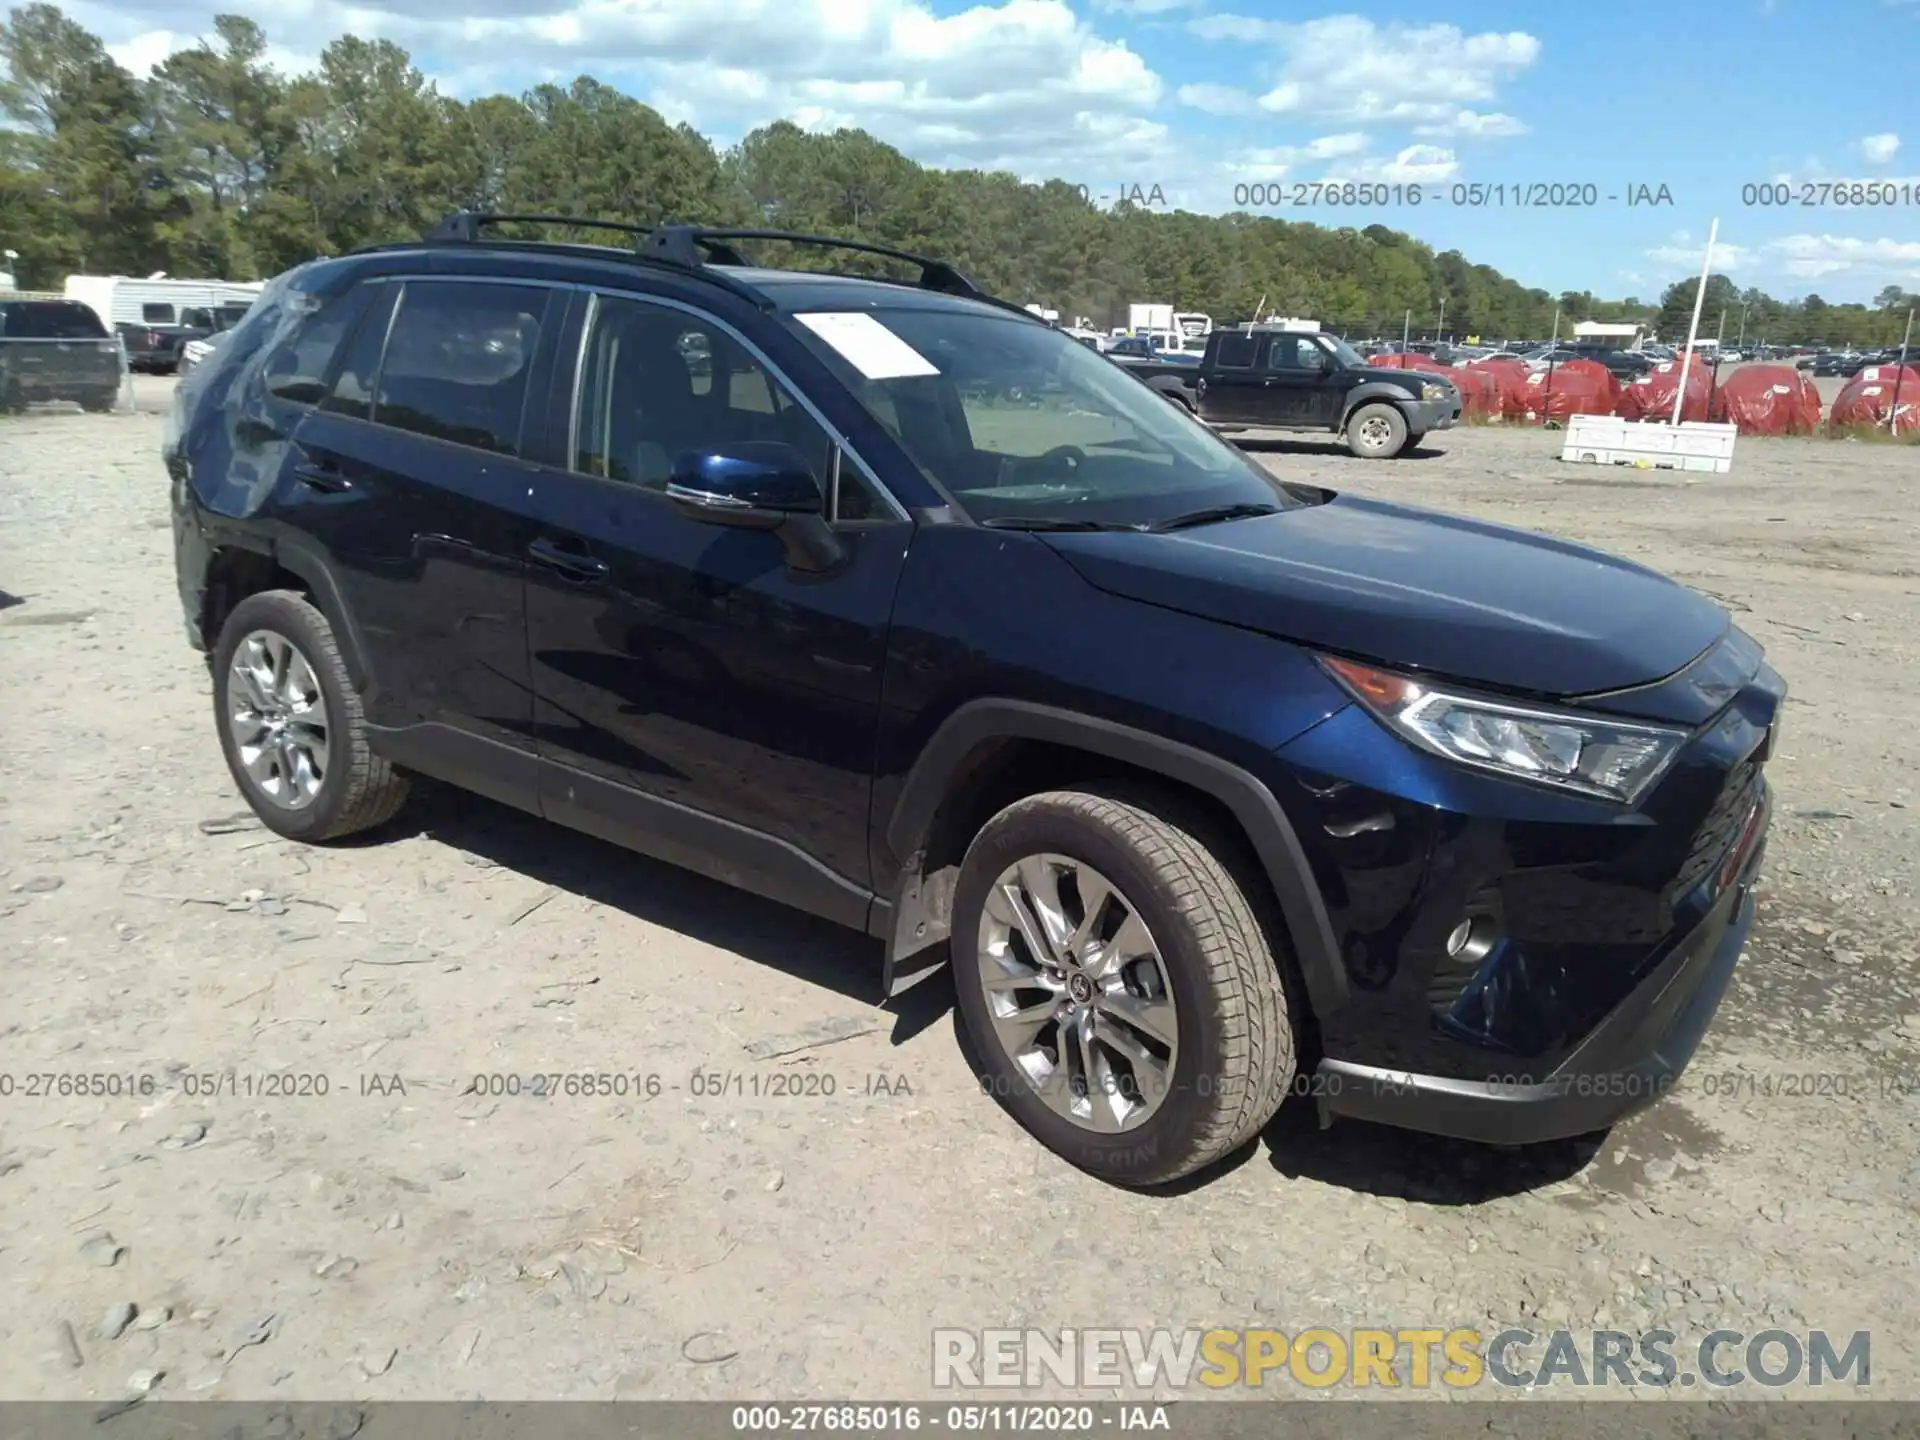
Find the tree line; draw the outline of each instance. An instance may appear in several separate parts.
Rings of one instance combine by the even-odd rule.
[[[1102,210],[1065,180],[1026,184],[1010,174],[925,168],[862,130],[810,133],[778,121],[726,149],[593,78],[463,102],[442,94],[399,45],[343,35],[324,49],[316,73],[285,77],[268,62],[265,30],[242,15],[217,16],[212,37],[137,77],[115,61],[99,38],[49,3],[11,9],[0,41],[0,247],[17,250],[20,287],[58,289],[69,272],[255,279],[366,244],[417,238],[451,209],[555,213],[648,225],[671,219],[835,234],[942,256],[995,293],[1108,325],[1124,322],[1130,301],[1167,302],[1228,320],[1265,312],[1312,317],[1353,336],[1437,333],[1503,338],[1546,338],[1557,316],[1564,335],[1580,319],[1658,323],[1664,337],[1684,336],[1696,281],[1683,281],[1652,302],[1537,289],[1386,227],[1334,228],[1243,214],[1208,216],[1122,204]],[[1748,336],[1783,342],[1897,343],[1909,298],[1891,286],[1875,307],[1776,300],[1714,276],[1705,326],[1713,328],[1717,301],[1745,308]],[[800,251],[767,259],[801,265],[828,262]]]

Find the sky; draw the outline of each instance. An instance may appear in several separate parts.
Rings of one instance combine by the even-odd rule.
[[[1868,302],[1887,284],[1920,291],[1920,0],[1612,0],[1516,4],[1374,0],[1354,8],[1273,0],[469,0],[284,0],[255,15],[288,73],[312,68],[320,48],[343,32],[401,42],[443,91],[464,99],[591,73],[723,145],[782,117],[813,130],[857,125],[926,165],[1001,169],[1083,185],[1095,204],[1121,198],[1211,214],[1240,209],[1333,225],[1382,223],[1541,288],[1647,299],[1699,269],[1711,222],[1719,222],[1713,269],[1777,296]],[[215,7],[175,0],[89,0],[64,6],[135,72],[209,32]]]

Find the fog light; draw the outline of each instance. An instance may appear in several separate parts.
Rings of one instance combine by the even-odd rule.
[[[1449,958],[1458,957],[1467,946],[1473,934],[1473,920],[1469,918],[1460,922],[1446,938],[1446,951]]]

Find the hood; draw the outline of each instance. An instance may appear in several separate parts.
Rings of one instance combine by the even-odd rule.
[[[1133,532],[1048,533],[1042,537],[1089,583],[1104,591],[1344,654],[1505,689],[1561,697],[1636,687],[1677,672],[1719,639],[1729,624],[1727,614],[1703,596],[1647,568],[1602,552],[1513,528],[1387,503],[1339,495],[1326,504],[1158,535]]]

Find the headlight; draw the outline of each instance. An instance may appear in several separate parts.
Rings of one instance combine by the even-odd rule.
[[[1688,737],[1685,731],[1564,712],[1526,708],[1435,686],[1343,659],[1321,655],[1321,663],[1375,716],[1409,742],[1452,761],[1510,777],[1633,805],[1664,772]]]
[[[1452,387],[1444,384],[1429,382],[1422,382],[1420,394],[1423,400],[1444,400],[1450,398],[1453,392]]]

